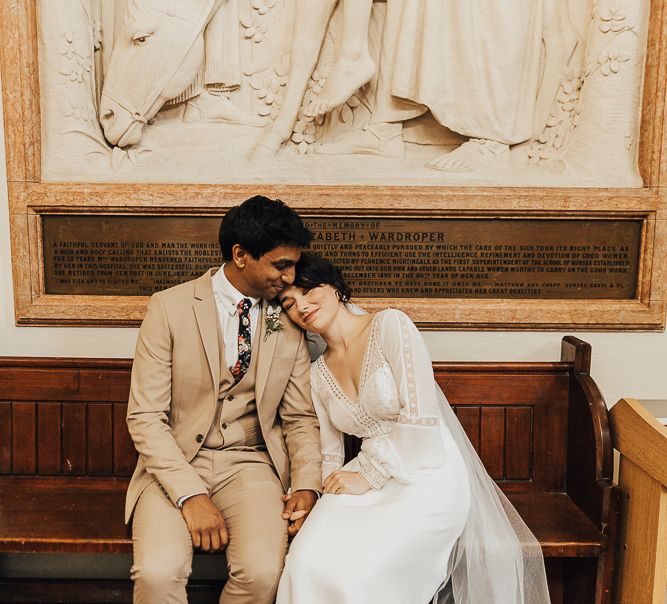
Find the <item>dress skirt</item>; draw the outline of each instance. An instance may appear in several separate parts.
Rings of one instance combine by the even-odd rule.
[[[446,459],[442,467],[417,471],[410,476],[411,484],[404,484],[392,478],[380,490],[371,490],[362,495],[345,495],[323,494],[291,545],[278,591],[277,604],[427,604],[439,588],[447,574],[448,562],[453,548],[465,525],[470,503],[468,476],[462,459],[450,436],[446,445]],[[344,470],[357,471],[356,459],[345,465]]]
[[[387,18],[400,22],[395,40],[396,50],[393,68],[392,95],[426,106],[441,124],[463,135],[489,139],[508,144],[515,144],[529,139],[535,134],[534,117],[539,85],[542,32],[542,0],[389,0]]]

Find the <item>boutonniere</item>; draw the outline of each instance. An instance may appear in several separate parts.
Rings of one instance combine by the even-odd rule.
[[[272,333],[281,331],[284,327],[284,324],[280,321],[279,317],[283,307],[277,306],[268,306],[265,319],[265,331],[264,340],[265,342]]]

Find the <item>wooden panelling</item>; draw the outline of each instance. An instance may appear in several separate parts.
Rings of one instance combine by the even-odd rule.
[[[0,361],[0,391],[3,400],[54,401],[109,402],[127,400],[130,382],[131,360],[123,359],[68,359],[48,358],[33,359],[21,357],[14,359],[3,357]]]
[[[64,403],[62,409],[62,438],[63,448],[62,473],[66,475],[84,475],[86,472],[86,436],[85,405],[81,403]]]
[[[34,474],[36,471],[36,440],[35,403],[23,403],[12,403],[12,443],[13,459],[12,470],[14,474]]]
[[[90,404],[87,410],[87,474],[97,476],[110,476],[113,472],[113,421],[112,414],[113,410],[111,404]]]
[[[480,456],[490,476],[496,480],[500,480],[504,479],[505,420],[505,408],[488,408],[482,408],[481,415],[481,427]]]
[[[53,402],[54,395],[48,395],[36,405],[37,435],[36,472],[46,475],[130,476],[136,463],[136,454],[125,424],[126,402],[129,391],[131,363],[125,360],[91,360],[41,359],[48,367],[34,368],[28,359],[19,359],[16,367],[5,368],[0,359],[0,375],[20,376],[22,387],[13,382],[11,390],[21,401],[38,383],[40,392],[46,383],[69,395],[60,402]],[[559,399],[546,397],[542,387],[550,395],[562,394],[563,380],[569,380],[564,364],[544,364],[539,372],[534,364],[488,364],[489,373],[483,370],[471,371],[472,364],[441,364],[434,364],[437,379],[446,390],[460,422],[494,478],[507,481],[532,481],[534,440],[539,441],[552,452],[558,449],[557,440],[564,435],[558,429],[566,424],[562,406],[553,403]],[[543,490],[545,477],[557,485],[562,479],[562,472],[543,467],[549,458],[537,463],[536,489]],[[5,472],[11,472],[11,448],[5,445],[3,467]],[[11,434],[11,421],[2,428],[7,434]],[[535,380],[541,385],[537,389],[529,385]],[[540,409],[534,416],[530,411],[535,405]],[[25,461],[25,443],[21,442],[23,457]],[[536,417],[540,426],[532,425]],[[26,474],[30,465],[23,464]],[[541,431],[548,425],[546,435]],[[5,403],[5,414],[10,406]]]
[[[81,369],[79,372],[80,386],[78,392],[78,400],[90,402],[100,401],[102,402],[127,401],[130,387],[130,370],[113,370],[103,369],[91,370]]]
[[[137,456],[126,426],[125,419],[127,406],[126,402],[88,404],[68,401],[60,402],[40,401],[36,402],[0,402],[0,474],[36,474],[48,476],[67,475],[80,475],[130,477],[134,469]]]
[[[0,358],[0,474],[15,473],[49,475],[63,475],[130,476],[136,464],[136,454],[125,424],[126,402],[128,397],[132,362],[126,359],[4,358]]]
[[[95,360],[43,359],[45,366],[33,367],[27,358],[16,361],[17,366],[5,367],[0,359],[0,394],[10,381],[5,375],[21,379],[9,388],[19,401],[28,397],[35,386],[40,394],[46,385],[52,386],[58,394],[68,393],[57,402],[50,393],[33,405],[36,425],[26,433],[29,438],[10,441],[11,421],[1,426],[12,446],[0,451],[0,472],[12,472],[12,447],[19,445],[19,464],[25,473],[130,477],[136,463],[136,454],[125,424],[126,402],[129,391],[131,364],[128,360]],[[540,364],[476,364],[453,364],[435,363],[434,367],[437,379],[444,388],[468,437],[495,479],[511,483],[527,483],[525,488],[541,491],[557,488],[564,483],[563,459],[565,455],[567,410],[560,402],[568,390],[569,376],[564,363]],[[32,458],[28,453],[31,447],[37,449]],[[4,413],[9,413],[9,404],[4,404]]]
[[[569,386],[565,392],[561,394],[561,398],[552,399],[546,404],[538,404],[533,407],[534,449],[533,482],[544,490],[565,490],[566,481],[567,433],[569,397]]]
[[[459,405],[453,409],[472,444],[482,459],[492,477],[499,481],[532,481],[535,431],[533,423],[533,406],[509,405],[502,407],[491,405],[478,406],[472,405]]]
[[[488,371],[474,369],[475,364],[462,365],[441,363],[434,365],[436,378],[451,405],[456,407],[459,418],[468,431],[476,428],[467,422],[474,421],[474,416],[462,411],[465,407],[487,409],[495,407],[500,411],[513,409],[501,427],[492,411],[481,411],[486,420],[487,430],[492,430],[486,435],[487,443],[484,447],[484,418],[481,427],[479,452],[489,472],[495,479],[531,481],[527,487],[538,491],[563,489],[565,484],[566,465],[568,406],[562,402],[569,397],[570,375],[566,370],[567,365],[513,364],[488,364]],[[507,428],[506,440],[501,451],[495,438],[504,433]],[[516,412],[517,408],[532,409],[530,420],[525,415],[526,411]],[[531,428],[527,434],[522,431],[527,421]],[[477,364],[478,367],[486,369],[485,364]]]
[[[60,400],[64,398],[70,398],[78,392],[78,371],[63,369],[29,369],[20,367],[11,369],[3,368],[0,372],[0,390],[3,398],[17,401],[22,400],[24,396],[28,395],[30,400]]]
[[[479,407],[472,406],[468,407],[460,406],[462,407],[455,407],[455,411],[458,419],[465,431],[471,443],[479,455],[480,449],[480,430],[481,422],[480,417],[481,411]]]
[[[0,474],[6,474],[11,473],[11,447],[12,443],[11,436],[11,404],[8,402],[0,402]]]
[[[60,473],[62,459],[61,436],[61,407],[60,403],[42,402],[37,405],[38,437],[38,473],[45,475],[56,475]]]
[[[131,476],[136,464],[137,455],[130,437],[125,420],[127,407],[126,403],[117,403],[113,405],[113,460],[114,468],[113,475],[119,477],[127,477]]]
[[[542,404],[553,404],[567,396],[567,391],[569,384],[569,376],[565,374],[536,374],[470,373],[455,374],[448,372],[439,372],[435,375],[451,405],[476,404],[502,405],[511,404],[537,405]]]
[[[531,478],[533,429],[532,422],[532,413],[530,407],[517,407],[515,408],[506,408],[505,423],[505,479],[510,480],[527,480]]]

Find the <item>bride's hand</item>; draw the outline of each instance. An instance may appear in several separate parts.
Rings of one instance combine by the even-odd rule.
[[[345,494],[360,495],[365,493],[370,490],[370,486],[362,476],[357,472],[338,470],[330,474],[323,483],[323,489],[324,493],[337,494]]]

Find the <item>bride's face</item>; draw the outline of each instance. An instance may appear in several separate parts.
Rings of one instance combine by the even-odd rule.
[[[278,299],[283,309],[288,315],[291,320],[305,330],[317,333],[324,332],[334,318],[339,309],[339,300],[335,289],[329,285],[321,285],[308,291],[295,286],[290,286],[280,292]]]

